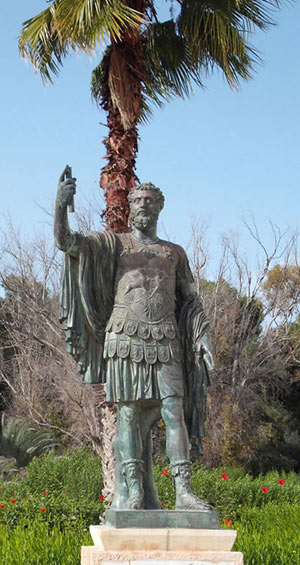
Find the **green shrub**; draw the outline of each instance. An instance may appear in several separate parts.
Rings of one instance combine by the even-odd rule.
[[[62,532],[59,524],[50,528],[48,524],[37,519],[29,524],[25,520],[21,520],[17,526],[13,529],[4,524],[0,524],[0,563],[8,565],[80,565],[80,547],[83,545],[92,545],[92,540],[83,523],[79,522],[66,525]]]
[[[197,496],[211,503],[220,513],[221,520],[227,519],[236,520],[241,516],[245,508],[262,507],[270,502],[279,503],[300,503],[300,477],[292,472],[288,474],[270,471],[267,475],[254,478],[240,469],[213,469],[207,470],[195,465],[192,480],[193,490]],[[158,488],[160,500],[164,502],[167,508],[174,508],[175,502],[175,493],[172,484],[171,472],[161,476],[162,468],[155,466],[155,476]],[[281,478],[285,481],[284,485],[277,483]],[[263,492],[261,487],[266,487],[269,492]],[[228,476],[225,480],[222,476]]]
[[[171,472],[167,467],[163,467],[156,465],[154,467],[154,477],[158,490],[159,495],[159,499],[163,506],[167,509],[175,509],[175,491],[173,487],[172,480]],[[169,471],[165,475],[161,475],[162,471],[166,471],[165,470]]]
[[[64,522],[69,523],[75,523],[78,521],[84,522],[87,528],[88,524],[99,523],[99,518],[104,510],[104,504],[100,500],[92,502],[77,501],[67,496],[63,495],[59,498],[50,494],[37,496],[28,495],[28,498],[22,498],[16,493],[15,498],[9,498],[1,497],[0,512],[0,523],[6,520],[8,526],[16,526],[22,520],[26,520],[28,524],[35,520],[39,517],[41,521],[49,524],[49,527],[53,527],[58,523],[63,526]]]
[[[80,448],[75,450],[66,452],[62,455],[58,456],[51,452],[44,456],[38,458],[34,458],[27,468],[27,472],[21,483],[21,488],[24,494],[27,492],[34,494],[39,494],[45,490],[57,495],[64,491],[70,496],[76,499],[95,500],[100,494],[102,487],[102,480],[101,459],[90,451],[84,448]]]
[[[64,523],[75,523],[80,520],[87,527],[93,523],[99,523],[99,518],[105,510],[105,501],[100,499],[102,485],[101,466],[100,458],[85,449],[78,449],[58,457],[53,452],[39,458],[34,458],[28,466],[26,475],[19,480],[15,479],[7,483],[3,482],[0,485],[0,523],[6,520],[8,526],[16,527],[20,520],[27,520],[28,524],[38,518],[43,522],[48,523],[49,527],[53,527],[59,522],[61,528]]]

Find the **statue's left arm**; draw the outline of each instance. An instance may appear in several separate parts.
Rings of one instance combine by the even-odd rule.
[[[179,248],[179,256],[176,285],[177,289],[178,323],[181,340],[183,357],[183,370],[185,385],[184,414],[191,447],[199,453],[203,453],[202,440],[205,434],[206,406],[207,388],[210,383],[209,371],[214,368],[214,357],[209,334],[209,322],[204,312],[200,298],[197,294],[193,278],[184,249]]]
[[[192,339],[193,347],[196,357],[203,359],[208,370],[213,370],[214,366],[214,356],[213,349],[210,338],[209,327],[209,322],[204,313],[202,303],[197,293],[194,280],[185,251],[179,247],[179,256],[176,283],[177,298],[181,319],[185,313],[190,322],[189,326],[192,326],[192,334],[188,335]]]

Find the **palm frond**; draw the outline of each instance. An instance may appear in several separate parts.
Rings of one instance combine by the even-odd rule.
[[[191,95],[191,81],[193,80],[198,86],[202,86],[202,82],[198,70],[198,66],[195,62],[189,50],[184,37],[178,34],[176,24],[172,19],[162,23],[155,23],[148,27],[146,31],[146,46],[145,50],[146,62],[146,66],[150,79],[149,90],[146,84],[147,93],[151,96],[152,87],[161,97],[166,99],[173,95],[182,97]]]
[[[146,41],[145,46],[146,67],[149,79],[145,85],[146,95],[148,99],[159,105],[173,96],[185,97],[191,94],[193,85],[202,86],[204,76],[211,73],[216,65],[222,70],[230,86],[234,88],[243,80],[250,78],[255,63],[260,61],[259,53],[253,49],[246,37],[252,24],[262,28],[272,23],[268,15],[268,10],[261,7],[272,3],[244,0],[238,2],[234,0],[210,0],[205,3],[194,0],[182,0],[180,13],[177,20],[170,20],[162,23],[156,22],[148,26],[145,32]]]
[[[14,457],[9,457],[1,456],[0,454],[0,477],[3,478],[10,478],[14,476],[19,470],[16,460]]]
[[[54,447],[58,444],[50,434],[36,427],[35,427],[29,422],[21,418],[7,418],[3,413],[1,420],[0,451],[0,456],[7,458],[13,458],[16,462],[18,467],[24,467],[35,456],[40,454],[43,450]]]
[[[218,16],[241,32],[252,32],[255,26],[265,30],[268,26],[275,24],[271,14],[280,4],[279,0],[205,0],[200,2],[197,0],[180,0],[181,10],[177,21],[179,32],[184,35],[188,35],[196,41],[204,30],[209,28],[209,21],[207,22],[207,14],[214,14]]]
[[[94,70],[92,74],[91,91],[93,99],[105,110],[116,110],[119,112],[122,124],[125,131],[129,130],[139,119],[143,102],[143,84],[148,78],[145,71],[142,35],[132,38],[132,42],[122,41],[118,43],[113,42],[111,46],[107,48],[101,62]]]
[[[120,39],[123,29],[137,29],[144,21],[143,15],[120,0],[59,0],[59,4],[57,12],[58,23],[62,34],[68,37],[72,45],[76,45],[82,49],[94,49],[99,41],[105,42],[106,37],[116,41]]]
[[[219,66],[224,73],[231,87],[238,86],[240,78],[245,79],[250,78],[254,62],[260,61],[259,54],[249,44],[247,37],[255,25],[263,29],[273,21],[268,17],[269,10],[263,8],[271,2],[260,2],[245,0],[240,1],[234,0],[222,0],[218,1],[210,0],[203,4],[193,0],[183,0],[182,9],[177,22],[179,34],[185,37],[190,51],[194,60],[198,60],[200,66],[208,72],[212,71],[215,65]]]
[[[124,29],[135,29],[144,21],[142,15],[119,0],[56,0],[50,7],[34,17],[24,22],[19,41],[19,48],[22,55],[30,60],[36,70],[40,72],[43,79],[52,82],[51,75],[58,75],[63,59],[67,56],[69,49],[75,50],[79,48],[85,52],[94,49],[99,42],[105,42],[107,37],[118,41]]]
[[[132,107],[134,92],[131,82],[131,78],[126,61],[114,48],[111,51],[108,81],[110,96],[113,108],[119,109],[121,120],[125,130],[129,127],[132,122]]]
[[[68,54],[68,41],[63,39],[60,35],[57,26],[56,8],[57,2],[33,18],[24,22],[23,27],[19,41],[19,49],[22,55],[30,60],[33,65],[34,69],[40,71],[43,79],[52,82],[51,73],[57,75],[62,64],[62,59]]]
[[[106,54],[107,54],[107,49],[101,62],[96,66],[92,72],[91,79],[91,87],[90,85],[92,99],[99,105],[101,104],[102,92],[104,82],[105,72],[105,71],[103,67],[103,60]]]

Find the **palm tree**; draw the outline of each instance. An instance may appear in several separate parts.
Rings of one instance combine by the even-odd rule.
[[[138,147],[138,126],[141,121],[148,119],[151,113],[151,102],[160,105],[174,96],[184,97],[190,95],[193,83],[203,87],[203,79],[217,67],[221,69],[231,87],[236,87],[241,79],[248,79],[259,56],[248,41],[248,36],[255,28],[266,29],[272,22],[270,16],[271,9],[278,6],[278,0],[170,0],[170,16],[166,21],[160,21],[158,13],[159,2],[154,0],[54,0],[47,9],[24,23],[19,42],[19,47],[22,55],[28,57],[45,81],[52,81],[52,76],[57,75],[69,51],[79,49],[87,53],[101,43],[106,47],[102,59],[92,74],[92,94],[99,105],[107,112],[108,134],[104,142],[108,162],[101,172],[100,185],[104,190],[107,206],[103,214],[107,229],[117,232],[128,231],[128,192],[136,183],[135,164]]]

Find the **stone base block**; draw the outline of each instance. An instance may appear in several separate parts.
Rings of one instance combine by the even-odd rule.
[[[243,565],[243,554],[239,552],[222,551],[180,552],[168,551],[162,552],[148,551],[124,551],[120,552],[108,551],[102,551],[99,547],[91,546],[83,546],[81,549],[81,565],[174,565]]]
[[[115,552],[130,551],[161,551],[165,552],[170,551],[180,552],[203,551],[231,551],[236,537],[236,531],[232,530],[218,529],[203,529],[149,528],[127,528],[119,529],[106,526],[90,525],[90,531],[94,544],[103,551],[111,551]]]
[[[238,552],[231,552],[236,536],[236,531],[232,530],[216,529],[150,528],[114,528],[106,526],[90,526],[90,532],[95,546],[82,547],[81,565],[190,565],[243,565],[243,554]]]

